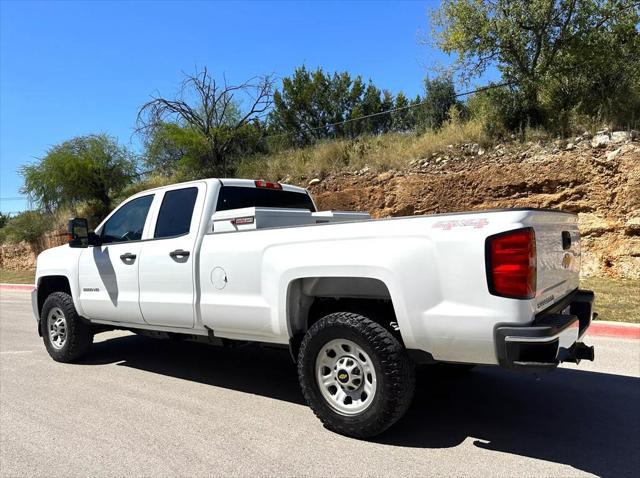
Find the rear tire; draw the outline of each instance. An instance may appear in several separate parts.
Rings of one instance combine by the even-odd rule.
[[[298,375],[304,397],[315,414],[328,429],[343,435],[360,438],[368,438],[380,434],[401,418],[411,404],[415,386],[415,368],[399,341],[386,328],[362,315],[344,312],[328,314],[316,322],[306,333],[301,345],[298,357]]]
[[[64,292],[54,292],[48,296],[43,305],[41,314],[40,325],[44,344],[50,356],[56,361],[66,363],[76,361],[88,352],[93,342],[93,332],[91,325],[82,320],[75,308],[72,297]]]

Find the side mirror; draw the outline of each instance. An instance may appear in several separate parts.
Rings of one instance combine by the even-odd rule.
[[[68,230],[69,246],[73,248],[86,248],[89,244],[89,233],[88,222],[86,218],[71,218],[68,223]]]

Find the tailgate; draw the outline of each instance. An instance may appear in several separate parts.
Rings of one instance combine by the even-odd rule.
[[[579,284],[580,262],[580,238],[577,215],[569,213],[550,211],[532,211],[528,221],[535,231],[537,260],[537,279],[536,308],[539,312],[552,305],[577,288]]]

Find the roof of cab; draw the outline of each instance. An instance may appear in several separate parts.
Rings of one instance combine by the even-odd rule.
[[[141,191],[131,197],[141,195],[144,193],[161,190],[168,187],[181,186],[186,186],[203,182],[206,182],[210,184],[218,182],[224,186],[241,187],[256,187],[255,182],[257,180],[250,179],[228,178],[220,179],[222,178],[205,178],[201,179],[184,182],[168,184],[166,185]],[[292,185],[280,183],[285,191],[288,191],[308,194],[308,191],[304,188]]]

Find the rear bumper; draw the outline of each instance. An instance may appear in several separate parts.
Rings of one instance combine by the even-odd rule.
[[[521,369],[537,371],[548,370],[557,367],[559,363],[566,361],[577,363],[582,359],[593,360],[593,348],[585,345],[580,341],[585,334],[594,317],[593,309],[594,295],[593,291],[577,290],[563,300],[537,315],[534,321],[529,325],[524,326],[510,325],[497,327],[495,331],[495,340],[497,351],[498,363],[505,368]]]

